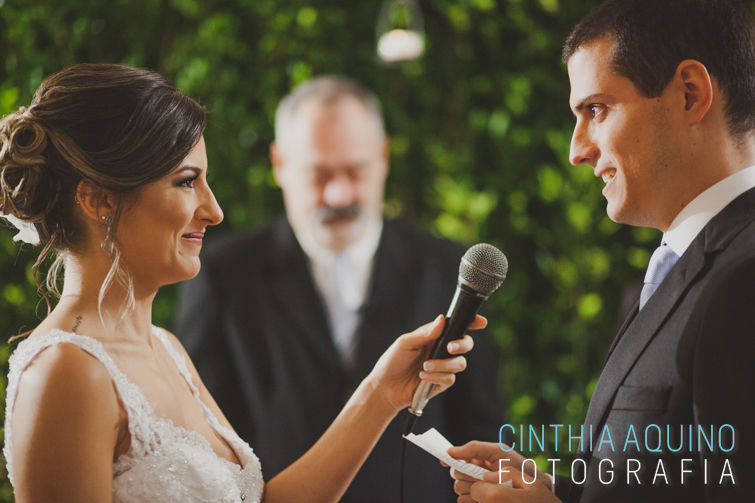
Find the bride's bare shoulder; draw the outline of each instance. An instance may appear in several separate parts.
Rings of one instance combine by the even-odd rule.
[[[120,403],[108,371],[98,359],[80,347],[66,342],[60,342],[51,345],[36,353],[19,377],[10,423],[13,427],[6,430],[6,440],[11,451],[15,471],[15,490],[34,499],[31,495],[47,501],[68,501],[76,495],[97,494],[100,502],[109,496],[115,448],[124,429],[124,418],[120,411]],[[35,334],[29,337],[43,337]]]
[[[74,325],[70,326],[65,316],[60,316],[59,310],[46,317],[27,337],[26,344],[34,344],[33,340],[54,337],[49,344],[45,344],[29,356],[29,361],[18,362],[24,366],[19,377],[14,408],[14,423],[21,416],[29,415],[43,419],[48,415],[58,421],[65,421],[69,418],[90,413],[101,414],[105,417],[117,417],[119,413],[119,403],[110,374],[99,358],[82,347],[65,339],[66,335],[75,334]],[[93,351],[91,344],[84,346]],[[93,339],[100,338],[88,336]]]
[[[20,376],[14,415],[23,413],[26,403],[36,409],[38,413],[48,410],[59,418],[66,416],[67,411],[83,414],[91,410],[102,415],[112,411],[118,416],[118,401],[109,372],[97,358],[80,347],[69,343],[56,343],[40,351],[29,363]],[[34,334],[29,337],[41,337]]]

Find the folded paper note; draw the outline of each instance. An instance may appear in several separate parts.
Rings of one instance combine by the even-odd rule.
[[[443,462],[452,467],[457,471],[479,480],[482,480],[484,474],[490,471],[479,466],[451,457],[446,451],[453,446],[445,437],[434,428],[432,428],[422,434],[418,435],[411,433],[403,437],[413,443]]]

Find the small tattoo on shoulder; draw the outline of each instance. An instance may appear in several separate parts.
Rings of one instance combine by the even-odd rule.
[[[72,332],[75,334],[82,320],[82,316],[81,315],[77,315],[75,318],[75,323],[72,329]]]

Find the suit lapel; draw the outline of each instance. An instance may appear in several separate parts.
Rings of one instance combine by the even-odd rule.
[[[686,292],[703,271],[707,270],[714,254],[726,248],[731,240],[749,223],[755,218],[755,189],[751,189],[737,198],[708,223],[702,232],[698,235],[642,310],[638,312],[634,309],[620,331],[614,344],[598,381],[589,406],[585,424],[594,426],[594,434],[598,434],[609,406],[618,388],[646,347],[681,300]]]
[[[286,220],[282,217],[274,226],[273,240],[271,244],[270,269],[268,280],[273,308],[280,311],[294,324],[298,326],[297,332],[304,333],[306,340],[300,342],[307,344],[320,358],[340,367],[341,363],[331,336],[323,301],[316,289],[305,255]]]
[[[597,429],[602,426],[602,419],[616,391],[647,345],[655,336],[662,325],[673,311],[688,288],[703,268],[705,261],[702,240],[697,238],[674,267],[658,289],[644,307],[632,317],[627,325],[624,333],[609,356],[594,391],[588,411],[585,424],[592,425]]]
[[[613,340],[606,357],[606,361],[609,359],[615,348],[622,337],[631,323],[639,312],[639,299],[638,299],[626,317],[617,333],[616,337]]]

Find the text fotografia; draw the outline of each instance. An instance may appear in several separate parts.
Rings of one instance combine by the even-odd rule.
[[[581,486],[588,479],[588,470],[594,471],[601,484],[623,483],[630,485],[686,484],[693,480],[698,484],[737,485],[736,471],[727,455],[737,449],[737,437],[735,428],[731,424],[713,425],[668,425],[652,424],[637,426],[631,424],[620,427],[604,426],[595,432],[592,426],[555,424],[541,425],[519,425],[503,424],[499,431],[499,445],[504,454],[515,450],[521,453],[580,453],[571,463],[570,469],[572,482]],[[535,474],[531,477],[524,476],[524,483],[531,484],[537,480],[536,461],[525,457],[520,466],[514,466],[523,473]],[[503,474],[508,473],[512,461],[504,456],[499,462],[499,481],[504,479]],[[548,458],[551,475],[555,476],[562,460],[556,456]],[[510,445],[504,443],[504,438],[514,438]]]

